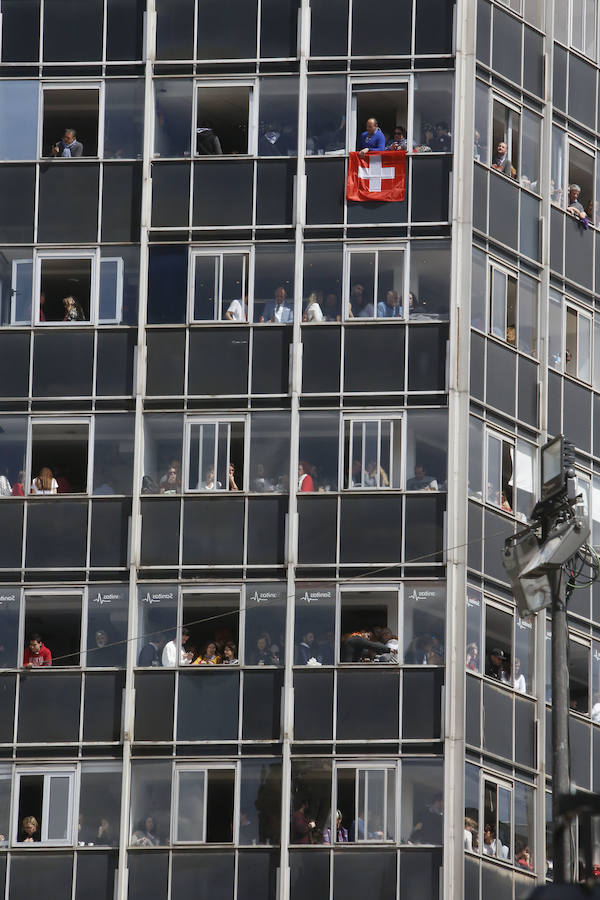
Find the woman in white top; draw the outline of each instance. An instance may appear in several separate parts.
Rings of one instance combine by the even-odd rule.
[[[243,302],[239,299],[233,299],[225,312],[225,319],[232,321],[247,321],[247,301]]]
[[[58,483],[54,477],[51,469],[47,467],[41,467],[39,474],[33,481],[31,487],[31,494],[58,494]]]
[[[322,291],[313,291],[309,296],[307,306],[303,315],[303,322],[322,322],[324,317],[322,311],[321,306],[323,299]]]

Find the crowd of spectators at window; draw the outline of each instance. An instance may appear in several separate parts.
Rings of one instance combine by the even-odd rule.
[[[511,685],[520,693],[527,693],[527,680],[521,669],[521,659],[515,656],[511,662],[511,656],[502,649],[495,647],[489,651],[485,668],[485,675],[504,684]],[[476,642],[468,642],[466,650],[466,669],[472,672],[480,672],[480,662],[479,649]]]
[[[399,664],[399,639],[389,627],[374,626],[370,628],[362,628],[342,634],[340,645],[340,662],[345,663],[386,663]],[[301,634],[295,647],[295,665],[319,666],[334,664],[333,637],[331,633],[316,634],[310,629]],[[420,633],[411,638],[404,652],[404,663],[412,665],[442,665],[444,660],[443,645],[439,635]]]
[[[364,158],[370,151],[399,150],[408,150],[406,127],[396,124],[391,133],[385,134],[381,129],[376,118],[370,117],[366,122],[365,129],[360,135],[358,146],[359,154]],[[450,152],[452,144],[448,123],[444,121],[439,121],[434,125],[430,123],[423,123],[421,143],[413,142],[413,152]]]
[[[163,632],[152,635],[151,639],[144,644],[138,656],[138,666],[143,667],[213,666],[220,665],[239,665],[238,648],[233,634],[227,629],[222,629],[211,639],[193,646],[190,629],[185,627],[181,629],[179,640],[175,637]],[[245,651],[247,664],[253,666],[281,666],[283,662],[280,647],[266,631],[257,636],[254,645]]]

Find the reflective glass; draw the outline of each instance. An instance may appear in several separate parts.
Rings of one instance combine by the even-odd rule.
[[[258,153],[262,156],[294,156],[297,152],[298,83],[297,78],[272,77],[262,79],[260,90],[259,126]]]
[[[0,86],[0,119],[3,123],[0,135],[0,160],[30,160],[37,158],[37,137],[38,95],[39,91],[38,84],[33,81],[1,81]],[[22,113],[25,108],[29,112],[26,117]]]
[[[307,155],[335,155],[344,153],[346,141],[346,79],[342,75],[311,77],[308,82],[308,101],[306,151]]]
[[[155,138],[154,153],[155,157],[190,156],[190,148],[193,93],[192,81],[185,79],[155,79]]]
[[[105,97],[104,154],[106,158],[141,158],[142,150],[144,109],[144,83],[142,79],[130,80],[118,80],[108,79],[106,83]]]

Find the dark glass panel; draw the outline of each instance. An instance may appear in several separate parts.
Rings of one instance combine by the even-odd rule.
[[[253,337],[252,394],[284,394],[288,392],[289,363],[289,347],[292,336],[290,327],[284,327],[269,326],[265,329],[255,330]]]
[[[139,673],[135,675],[135,741],[169,741],[173,739],[174,686],[174,673]]]
[[[346,56],[348,48],[348,0],[314,0],[311,4],[311,43],[310,52],[312,56]]]
[[[298,543],[298,551],[299,563],[304,564],[335,563],[336,554],[337,516],[337,500],[334,496],[330,498],[320,497],[298,497],[299,528]]]
[[[30,335],[22,333],[12,334],[0,334],[0,397],[27,397],[29,392],[29,347]]]
[[[226,5],[216,0],[200,0],[198,7],[198,43],[197,54],[200,59],[256,58],[257,0],[236,0]],[[235,21],[235,28],[231,27]]]
[[[34,215],[35,175],[35,166],[23,165],[1,165],[0,170],[0,243],[24,243],[33,241]]]
[[[94,242],[97,238],[98,224],[98,195],[99,165],[91,163],[55,161],[40,167],[39,195],[38,238],[39,242],[62,243]]]
[[[179,500],[156,499],[142,501],[142,546],[141,553],[142,565],[159,565],[170,566],[178,564],[179,556],[179,527],[180,505]]]
[[[131,512],[131,500],[103,500],[93,502],[92,506],[91,541],[91,552],[90,565],[94,567],[118,568],[128,566],[128,541],[129,523]]]
[[[194,25],[194,0],[157,0],[156,4],[157,18],[157,59],[189,59],[193,57],[194,51],[193,45]]]
[[[412,895],[417,896],[422,900],[438,900],[440,893],[440,869],[442,861],[442,852],[438,850],[413,850],[400,852],[400,896]]]
[[[21,568],[23,519],[24,503],[14,501],[9,504],[3,504],[0,508],[0,532],[4,537],[0,543],[0,567],[5,568]]]
[[[237,671],[216,672],[196,671],[181,671],[179,681],[177,724],[177,740],[182,741],[211,741],[236,740],[238,736],[239,676]],[[198,710],[202,710],[202,715],[198,715]]]
[[[522,28],[521,23],[513,17],[495,7],[494,12],[493,43],[493,54],[492,65],[494,69],[517,84],[521,83]]]
[[[566,216],[561,212],[553,208],[551,211],[551,227],[550,250],[550,266],[552,270],[560,274],[563,272],[564,238],[564,226]]]
[[[408,390],[413,391],[444,391],[446,378],[446,343],[448,339],[448,327],[427,325],[409,328],[409,346],[408,361],[409,365],[408,382]]]
[[[523,87],[540,97],[543,97],[544,63],[544,43],[543,36],[539,34],[529,27],[524,26],[524,35]]]
[[[480,732],[481,724],[480,717],[481,713],[480,682],[478,678],[468,675],[466,681],[466,714],[465,718],[466,726],[466,742],[477,748],[481,746],[481,736]]]
[[[15,707],[16,685],[16,675],[4,675],[0,677],[0,741],[3,743],[12,743],[13,739],[14,711]],[[14,659],[10,662],[14,665]]]
[[[72,890],[72,872],[73,864],[72,853],[61,854],[55,853],[35,853],[15,854],[11,860],[9,900],[31,900],[32,886],[43,884],[53,900],[71,900]]]
[[[77,742],[79,733],[81,674],[57,675],[39,671],[20,675],[18,741],[24,743]]]
[[[106,57],[108,61],[125,60],[141,60],[143,49],[143,37],[145,0],[107,0],[107,18]]]
[[[261,0],[261,30],[260,53],[261,57],[295,57],[297,53],[297,31],[299,0]]]
[[[563,431],[577,448],[587,453],[591,448],[591,423],[590,404],[591,392],[567,379],[564,379]]]
[[[518,417],[532,426],[537,428],[538,424],[538,391],[537,386],[538,368],[536,364],[519,356],[518,367]]]
[[[465,879],[464,900],[479,900],[479,881],[480,863],[474,861],[465,855]]]
[[[520,244],[520,252],[536,260],[540,259],[540,202],[535,198],[523,192],[521,192]]]
[[[385,0],[353,0],[352,19],[352,56],[389,55],[410,54],[411,38],[412,0],[400,0],[392,5]]]
[[[535,768],[536,762],[536,737],[537,733],[535,715],[535,705],[529,701],[515,697],[515,761],[520,764]]]
[[[189,218],[190,182],[190,167],[188,162],[165,162],[152,164],[152,223],[154,227],[169,226],[187,227]]]
[[[171,882],[172,896],[181,898],[193,895],[200,897],[209,897],[213,900],[230,900],[234,895],[234,867],[235,857],[233,852],[226,852],[215,853],[199,852],[201,853],[177,853],[173,854]]]
[[[426,565],[435,562],[441,562],[443,550],[443,533],[445,506],[445,496],[407,496],[406,501],[405,526],[405,562],[421,561]]]
[[[593,259],[594,237],[593,231],[581,229],[572,216],[567,216],[565,220],[565,273],[566,277],[592,290],[593,284]],[[590,198],[584,198],[585,203]]]
[[[250,225],[252,221],[253,174],[253,162],[213,159],[206,159],[194,164],[194,191],[193,226],[217,226]]]
[[[566,85],[567,81],[567,69],[568,55],[565,49],[554,43],[553,62],[553,91],[552,95],[553,105],[559,109],[565,111],[567,107]]]
[[[229,325],[226,329],[205,329],[191,331],[189,341],[188,394],[211,395],[242,395],[248,393],[249,343],[249,329],[239,328]]]
[[[512,417],[515,413],[516,361],[517,357],[513,352],[500,346],[492,341],[488,341],[487,352],[487,392],[486,399],[489,404],[505,412]]]
[[[485,65],[489,65],[490,59],[490,36],[491,14],[491,4],[485,0],[478,0],[477,9],[477,42],[476,53],[477,59],[484,63]]]
[[[484,862],[482,866],[482,887],[481,894],[482,898],[494,898],[494,900],[512,900],[513,893],[512,886],[512,874],[510,869],[500,868]]]
[[[275,900],[279,865],[279,855],[268,851],[256,852],[247,851],[239,854],[238,863],[238,887],[237,900],[255,900],[260,897],[266,900]]]
[[[128,900],[147,900],[154,897],[162,899],[168,897],[168,883],[169,853],[158,853],[153,850],[149,852],[133,853],[128,854],[129,881]]]
[[[273,225],[280,224],[291,224],[292,220],[294,197],[294,184],[296,172],[296,160],[278,160],[260,161],[257,166],[257,207],[256,216],[257,224]]]
[[[290,900],[329,900],[330,895],[329,888],[329,881],[330,877],[329,864],[331,857],[329,853],[321,852],[309,852],[291,851],[290,856]],[[368,894],[371,896],[371,887]],[[347,896],[344,892],[343,897]]]
[[[302,331],[303,352],[302,361],[302,389],[304,393],[338,393],[340,389],[340,341],[341,329],[335,327],[319,328],[314,328],[307,326]]]
[[[482,508],[473,503],[469,503],[468,508],[468,532],[470,537],[470,541],[468,547],[468,565],[476,571],[482,571],[482,542],[481,538],[482,532]]]
[[[474,177],[473,206],[473,226],[482,232],[487,232],[487,205],[488,183],[488,172],[481,166],[475,165],[473,169]]]
[[[490,179],[489,198],[489,227],[491,236],[516,250],[517,246],[518,230],[516,226],[518,219],[518,210],[519,190],[507,177],[500,175],[493,175]]]
[[[44,60],[52,62],[81,61],[102,60],[103,26],[103,0],[88,0],[83,4],[78,0],[44,0],[44,45],[43,54]]]
[[[131,395],[133,388],[133,373],[134,353],[136,345],[136,334],[129,331],[100,331],[98,335],[96,391],[99,396],[114,396]]]
[[[424,155],[412,159],[412,196],[411,217],[413,222],[447,221],[449,216],[449,176],[451,168],[450,158],[446,157],[430,157]]]
[[[86,563],[87,525],[87,502],[58,502],[50,497],[48,502],[43,501],[30,504],[28,509],[26,567],[31,568],[84,567]]]
[[[443,671],[439,669],[430,669],[426,670],[405,670],[403,674],[402,727],[402,735],[404,739],[420,739],[424,740],[439,738],[441,733],[441,690],[443,682]]]
[[[341,503],[340,563],[371,562],[394,562],[400,560],[402,527],[402,502],[399,496],[385,497],[367,496],[369,497],[343,497]]]
[[[277,740],[280,736],[280,709],[281,691],[283,683],[283,673],[280,669],[272,671],[249,671],[245,673],[243,699],[242,738],[248,740]]]
[[[3,0],[2,7],[2,62],[37,62],[39,57],[40,15],[40,0]]]
[[[334,859],[334,875],[333,882],[335,899],[368,897],[374,900],[395,900],[397,895],[396,874],[397,861],[395,852],[386,851],[366,852],[360,850],[335,854]]]
[[[375,393],[404,390],[404,350],[405,332],[403,327],[377,327],[367,326],[347,328],[345,338],[344,391],[373,392]]]
[[[308,225],[329,224],[342,224],[344,215],[345,167],[344,160],[340,159],[319,160],[306,160],[306,189],[307,193],[306,208],[306,220]]]
[[[337,740],[353,740],[380,739],[397,740],[399,727],[398,715],[399,705],[399,672],[365,671],[339,671],[338,676],[337,707]],[[380,715],[382,709],[386,710],[385,716]],[[374,696],[378,698],[377,703],[373,703]]]
[[[175,396],[184,394],[185,351],[186,335],[184,331],[149,331],[147,335],[147,378],[146,391],[149,396]]]
[[[569,85],[568,110],[569,116],[574,118],[594,129],[596,116],[596,69],[582,60],[575,54],[571,53],[569,57]]]
[[[484,570],[486,574],[503,582],[508,582],[508,577],[502,563],[505,538],[514,533],[514,524],[504,517],[485,509],[484,515],[485,523],[485,539],[483,543],[484,555]],[[478,535],[481,539],[481,530]]]
[[[275,497],[273,498],[253,498],[248,501],[248,537],[247,560],[248,564],[258,564],[262,565],[283,564],[284,558],[285,520],[287,509],[287,498]]]
[[[193,499],[189,498],[185,501],[183,532],[184,536],[183,551],[183,565],[241,565],[243,561],[243,552],[244,502],[242,498],[214,497]]]
[[[35,338],[33,379],[33,395],[37,397],[56,397],[89,396],[92,391],[93,347],[93,334],[84,332],[58,332],[52,333],[37,334]]]
[[[108,242],[134,242],[139,240],[142,173],[141,165],[136,163],[126,164],[104,164],[103,174],[102,240]]]
[[[156,246],[150,248],[149,257],[148,312],[148,324],[173,323],[185,323],[186,315],[188,248],[182,245],[173,246]]]
[[[317,673],[309,672],[295,672],[294,677],[294,738],[299,741],[330,740],[333,736],[333,675],[331,671]]]
[[[415,43],[415,54],[448,54],[452,52],[452,38],[453,8],[451,4],[441,3],[437,0],[418,0],[416,8]]]
[[[107,672],[105,673],[87,673],[85,679],[85,690],[83,736],[83,741],[99,741],[108,742],[119,741],[121,730],[121,702],[125,681],[124,672]]]
[[[118,864],[118,853],[102,852],[96,852],[90,853],[80,852],[77,857],[76,891],[75,900],[113,900],[115,875]]]
[[[512,759],[513,753],[512,695],[484,683],[483,690],[483,707],[485,711],[483,723],[483,745],[486,750],[508,759]]]

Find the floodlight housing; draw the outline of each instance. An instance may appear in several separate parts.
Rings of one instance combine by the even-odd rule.
[[[545,444],[541,451],[541,502],[545,502],[560,494],[566,487],[567,474],[574,464],[575,451],[573,444],[566,440],[564,435],[560,434]]]
[[[528,529],[506,538],[503,563],[510,579],[514,597],[521,617],[528,616],[552,605],[552,590],[548,575],[544,572],[528,577],[522,577],[523,570],[539,556],[540,550],[540,541],[532,530]]]

